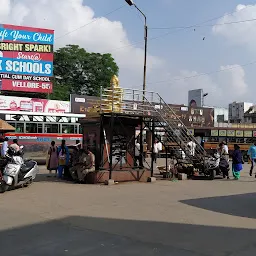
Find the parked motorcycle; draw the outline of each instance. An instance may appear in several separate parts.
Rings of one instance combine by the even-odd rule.
[[[226,159],[222,158],[221,157],[219,153],[215,153],[214,156],[209,158],[206,162],[206,169],[210,179],[213,180],[216,176],[220,176],[221,175],[224,179],[227,175],[228,177],[229,168],[229,164]]]
[[[5,192],[10,188],[24,187],[28,186],[32,183],[36,176],[39,170],[38,166],[36,161],[30,160],[23,160],[23,146],[21,146],[19,151],[17,153],[14,149],[10,148],[9,148],[6,155],[6,159],[8,160],[7,164],[4,169],[2,175],[0,182],[0,193],[4,193]]]

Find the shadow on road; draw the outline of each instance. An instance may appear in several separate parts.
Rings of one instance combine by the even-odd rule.
[[[108,256],[117,256],[121,255],[132,256],[149,256],[153,255],[174,256],[199,256],[212,255],[216,256],[227,255],[255,255],[256,246],[255,242],[256,230],[241,229],[181,224],[127,220],[84,217],[74,217],[76,216],[52,221],[0,232],[0,244],[5,256],[21,255],[32,256],[61,256],[66,255],[97,256],[101,255]]]
[[[224,196],[207,198],[203,198],[187,200],[179,201],[182,203],[192,206],[216,212],[242,217],[251,218],[255,218],[256,220],[256,193],[250,193],[246,194],[241,194],[228,196]]]

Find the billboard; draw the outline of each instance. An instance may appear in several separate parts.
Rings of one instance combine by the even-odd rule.
[[[87,117],[91,115],[95,115],[95,113],[99,113],[100,109],[100,99],[101,98],[92,96],[80,95],[72,94],[70,98],[71,106],[71,112],[75,114],[86,114]]]
[[[214,127],[214,109],[212,108],[200,108],[198,107],[196,108],[179,105],[169,104],[170,108],[171,107],[175,114],[174,115],[169,117],[175,119],[175,115],[182,121],[182,122],[185,126],[194,128],[199,127]]]
[[[20,111],[29,112],[48,113],[69,113],[70,111],[70,103],[67,101],[50,100],[44,99],[22,97],[0,96],[0,109],[1,111],[5,110],[7,115],[9,110],[10,111]]]
[[[203,107],[203,90],[201,89],[198,89],[194,90],[190,90],[188,93],[188,106],[193,107]]]
[[[53,64],[53,53],[54,31],[52,30],[10,25],[0,24],[0,84],[1,90],[41,93],[52,93],[52,88]]]

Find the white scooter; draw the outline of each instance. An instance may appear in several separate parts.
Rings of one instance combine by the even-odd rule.
[[[10,188],[25,187],[31,184],[39,171],[39,169],[36,161],[30,160],[28,160],[24,162],[23,157],[23,146],[20,146],[20,151],[16,152],[14,149],[10,148],[8,150],[6,157],[8,160],[8,162],[3,171],[2,177],[0,181],[0,193],[4,193],[6,191]]]

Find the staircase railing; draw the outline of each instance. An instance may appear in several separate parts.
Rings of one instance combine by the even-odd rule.
[[[172,108],[163,99],[158,93],[147,91],[144,92],[140,90],[123,88],[123,89],[114,90],[110,89],[105,89],[101,91],[101,104],[100,109],[101,113],[122,113],[132,115],[141,115],[145,116],[154,117],[155,121],[160,122],[165,129],[167,136],[177,143],[187,156],[194,160],[202,160],[206,154],[205,150],[201,146],[200,144],[190,132]],[[194,157],[190,154],[191,150],[187,144],[192,141],[196,144]]]

